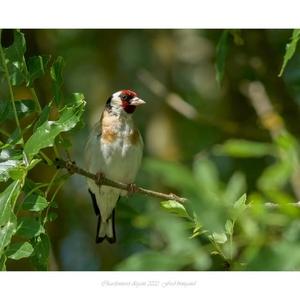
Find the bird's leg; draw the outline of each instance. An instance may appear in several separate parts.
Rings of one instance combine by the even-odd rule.
[[[96,174],[95,183],[99,186],[101,186],[103,184],[103,180],[105,177],[103,173],[101,172],[97,172]]]
[[[128,184],[127,189],[128,191],[127,196],[130,196],[138,191],[138,186],[137,188],[136,184],[132,183],[130,184]]]
[[[75,172],[76,165],[75,161],[68,160],[67,162],[66,160],[66,166],[65,166],[67,170],[70,174],[74,174]]]

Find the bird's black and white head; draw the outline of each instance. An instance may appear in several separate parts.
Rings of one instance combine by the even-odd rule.
[[[139,98],[136,93],[130,90],[122,90],[115,93],[107,100],[106,105],[106,109],[110,112],[116,115],[131,115],[135,110],[137,106],[141,105],[146,103],[146,102]]]

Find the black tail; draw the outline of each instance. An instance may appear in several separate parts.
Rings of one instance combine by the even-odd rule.
[[[113,209],[112,214],[108,220],[104,223],[102,221],[100,210],[97,203],[95,194],[89,189],[89,192],[91,196],[94,210],[96,215],[98,216],[97,228],[96,237],[96,243],[101,243],[105,238],[110,243],[114,243],[116,242],[115,223],[115,209]],[[101,226],[105,226],[105,228],[103,228],[102,233],[101,230]],[[106,232],[110,232],[110,236],[107,235]],[[101,237],[100,234],[100,232],[101,233]]]

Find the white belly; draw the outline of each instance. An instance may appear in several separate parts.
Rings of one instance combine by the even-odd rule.
[[[113,142],[109,143],[102,140],[100,136],[97,136],[97,128],[96,126],[91,134],[87,144],[85,152],[86,158],[86,164],[88,171],[94,174],[101,172],[109,179],[129,184],[134,182],[142,159],[143,145],[141,138],[139,139],[139,143],[131,144],[130,141],[126,135],[116,138]],[[112,211],[115,206],[120,195],[123,196],[128,192],[107,186],[98,187],[93,180],[88,179],[87,181],[90,189],[96,196],[97,202],[100,209],[101,215],[104,220],[110,217]]]
[[[142,148],[141,144],[135,145],[131,145],[127,143],[125,139],[118,139],[111,144],[104,143],[100,143],[99,146],[100,149],[99,154],[97,161],[97,164],[100,172],[103,172],[108,178],[116,181],[120,181],[126,183],[132,183],[134,181],[140,165],[142,156]]]

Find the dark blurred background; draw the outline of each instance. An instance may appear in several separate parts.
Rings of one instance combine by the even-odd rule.
[[[260,124],[253,106],[243,92],[243,84],[247,81],[258,81],[262,82],[276,109],[284,119],[288,130],[298,138],[300,134],[299,110],[300,98],[300,55],[295,55],[289,64],[283,77],[278,77],[286,45],[291,35],[291,30],[239,30],[230,36],[223,81],[221,85],[216,81],[216,50],[223,30],[62,30],[47,29],[43,30],[23,30],[27,43],[26,57],[42,54],[64,57],[66,63],[64,71],[64,93],[79,92],[84,93],[87,104],[84,126],[70,137],[72,142],[71,155],[79,166],[83,166],[83,150],[91,127],[99,118],[107,99],[113,92],[123,89],[130,89],[135,91],[148,103],[134,114],[134,119],[141,131],[145,142],[144,163],[137,177],[137,184],[164,192],[180,192],[169,187],[149,166],[152,160],[165,160],[180,163],[191,168],[196,157],[207,156],[217,165],[221,182],[225,183],[236,169],[245,174],[248,192],[255,190],[257,178],[270,162],[270,158],[242,159],[211,155],[211,150],[214,145],[222,143],[230,138],[247,139],[257,141],[270,142],[270,135]],[[183,251],[186,244],[193,243],[189,248],[198,247],[195,240],[186,240],[186,228],[172,215],[160,208],[159,201],[142,196],[135,196],[121,199],[116,210],[117,243],[113,245],[106,243],[95,245],[96,220],[84,178],[73,175],[57,198],[58,206],[58,218],[48,226],[52,245],[50,270],[106,270],[147,269],[147,264],[151,265],[154,256],[145,257],[142,266],[138,255],[148,249],[162,251],[160,270],[177,269],[189,270],[213,268],[209,259],[199,249],[200,258],[192,263],[188,261],[175,268],[165,256]],[[46,82],[39,80],[36,86],[41,105],[48,103],[51,98],[51,86]],[[44,174],[31,174],[45,180],[51,177],[53,171],[45,166]],[[29,269],[25,262],[20,261],[10,265],[8,269]],[[3,31],[3,42],[9,44],[10,31]],[[220,269],[216,261],[215,268]]]

